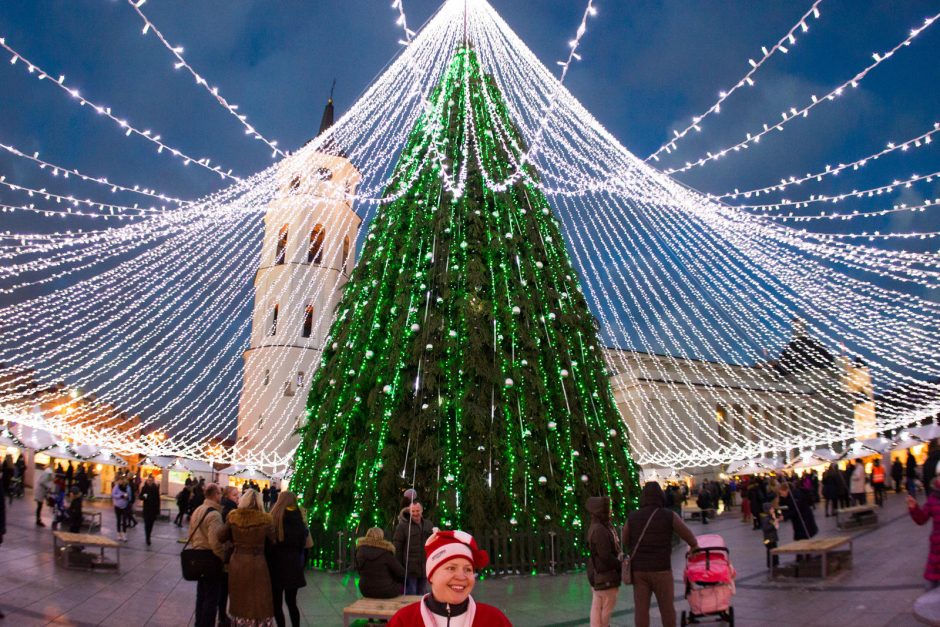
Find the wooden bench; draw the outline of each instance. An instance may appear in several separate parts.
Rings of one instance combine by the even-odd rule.
[[[83,512],[82,526],[87,527],[88,533],[92,533],[97,528],[100,532],[102,524],[102,512],[98,511],[92,512]]]
[[[685,520],[701,520],[701,515],[702,511],[697,505],[682,506],[682,518]],[[718,511],[714,508],[708,508],[706,511],[709,518],[715,520]]]
[[[406,606],[421,600],[423,596],[417,595],[403,595],[389,599],[379,599],[363,598],[344,608],[343,613],[344,627],[349,627],[351,621],[362,618],[369,619],[382,619],[389,620],[397,611]]]
[[[823,579],[839,570],[852,567],[852,536],[834,536],[832,537],[801,540],[780,546],[771,550],[772,555],[789,555],[819,557],[821,574],[819,578]],[[798,561],[793,565],[771,567],[771,577],[784,576],[787,571],[793,570],[793,577],[814,577],[816,562],[811,560],[804,562]]]
[[[98,535],[72,533],[61,531],[54,531],[54,557],[64,568],[89,570],[98,569],[120,570],[120,552],[121,544],[109,538]],[[116,560],[112,562],[105,559],[104,549],[115,549],[116,555]],[[99,555],[90,555],[83,552],[84,547],[95,547],[99,549]]]
[[[836,510],[836,523],[838,528],[845,529],[878,524],[878,517],[875,506],[871,505],[860,505]]]

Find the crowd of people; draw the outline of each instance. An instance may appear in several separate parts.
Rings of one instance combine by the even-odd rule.
[[[295,495],[288,491],[280,492],[270,511],[266,513],[261,493],[248,487],[240,494],[237,488],[230,486],[223,489],[212,482],[203,486],[203,501],[190,515],[188,545],[195,549],[210,550],[219,562],[220,568],[198,579],[195,618],[196,627],[212,627],[217,624],[243,626],[287,624],[283,608],[286,603],[291,624],[295,627],[301,623],[296,592],[306,585],[304,573],[305,551],[313,546]]]
[[[740,501],[741,521],[751,523],[766,548],[768,568],[777,564],[770,551],[779,544],[781,523],[790,522],[793,541],[817,536],[817,507],[828,518],[841,509],[867,503],[871,491],[876,506],[883,506],[888,490],[907,491],[910,515],[917,524],[934,523],[925,575],[929,587],[940,586],[940,479],[936,475],[940,446],[932,445],[922,471],[911,453],[887,465],[849,461],[842,469],[831,463],[824,471],[782,472],[717,481],[705,480],[691,492],[687,483],[644,484],[637,511],[630,512],[619,533],[611,519],[611,503],[608,497],[592,497],[585,505],[591,522],[587,535],[587,578],[592,590],[590,625],[607,627],[627,568],[633,591],[635,625],[650,625],[651,603],[655,595],[663,625],[676,623],[674,576],[671,567],[675,535],[695,550],[698,541],[681,515],[683,505],[694,500],[701,524],[709,525],[709,514],[722,504],[727,511]],[[306,585],[304,570],[312,539],[295,494],[252,482],[222,488],[203,479],[189,479],[177,495],[177,527],[188,523],[188,547],[211,552],[220,563],[218,573],[197,580],[195,625],[299,625],[298,590]],[[428,517],[414,490],[406,491],[391,535],[374,526],[356,541],[355,565],[359,574],[358,589],[364,597],[382,599],[421,594],[422,600],[400,611],[389,624],[393,627],[447,623],[434,617],[463,617],[461,625],[510,625],[502,612],[471,599],[477,575],[489,559],[467,532],[439,530]],[[53,525],[78,533],[82,527],[84,499],[91,495],[90,468],[69,465],[45,466],[35,478],[36,525],[45,526],[41,516],[44,504],[53,510]],[[117,539],[127,542],[127,529],[138,524],[132,508],[140,500],[147,546],[160,511],[161,493],[156,478],[119,470],[110,491]],[[23,472],[8,455],[3,461],[0,488],[0,544],[5,530],[5,505]],[[926,502],[920,505],[915,496],[919,485],[925,486]]]

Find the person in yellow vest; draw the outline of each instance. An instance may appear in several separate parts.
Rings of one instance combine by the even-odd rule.
[[[885,470],[879,458],[874,461],[870,480],[873,488],[876,506],[883,507],[886,492],[885,477]]]

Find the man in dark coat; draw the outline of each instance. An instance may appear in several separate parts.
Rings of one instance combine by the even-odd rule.
[[[674,579],[671,559],[673,533],[678,534],[689,546],[690,551],[699,548],[695,536],[677,513],[664,509],[664,495],[658,482],[649,482],[644,485],[640,498],[640,509],[630,513],[622,531],[621,546],[625,555],[630,556],[636,625],[650,625],[650,597],[655,594],[663,625],[676,625],[676,616],[674,601]]]
[[[190,503],[191,497],[190,492],[191,488],[188,486],[184,486],[178,493],[176,497],[176,501],[178,509],[178,514],[173,523],[178,527],[182,527],[183,517],[189,515],[190,511]]]
[[[355,559],[357,570],[360,576],[359,589],[363,596],[369,598],[393,598],[402,594],[405,571],[403,565],[395,558],[395,548],[393,544],[385,539],[382,529],[375,527],[369,529],[365,536],[357,539],[357,547]]]
[[[420,502],[415,501],[407,507],[402,509],[399,515],[399,521],[394,533],[393,540],[397,556],[401,562],[406,572],[405,583],[405,594],[414,595],[424,595],[427,591],[427,580],[425,570],[426,558],[424,548],[425,543],[433,533],[433,524],[427,519],[423,517],[423,507]]]
[[[929,487],[933,479],[937,473],[937,466],[940,461],[940,445],[936,438],[931,440],[928,446],[928,455],[924,463],[922,471],[922,483],[925,487],[925,492],[929,492]]]
[[[71,533],[80,533],[83,522],[83,498],[80,490],[77,485],[70,488],[70,497],[68,509],[68,531]]]
[[[844,470],[840,473],[839,496],[839,504],[840,508],[848,508],[851,504],[850,499],[851,489],[850,491],[851,482],[851,478],[855,468],[853,463],[849,462]]]
[[[793,526],[793,541],[813,538],[819,531],[814,517],[812,495],[806,490],[800,487],[796,483],[792,484],[785,482],[781,482],[778,488],[778,493],[780,505],[786,505],[788,509],[784,510],[784,520],[790,520]]]
[[[703,524],[708,524],[708,511],[714,507],[712,499],[712,494],[707,484],[704,484],[700,490],[696,503],[700,511],[700,519]]]
[[[906,472],[906,487],[909,495],[914,496],[916,492],[917,466],[916,458],[909,449],[907,456],[907,460],[905,472]],[[925,487],[925,491],[929,493],[929,490]]]
[[[143,484],[140,491],[140,498],[142,502],[142,514],[144,519],[146,543],[149,547],[151,544],[151,535],[154,524],[160,513],[160,495],[159,488],[154,479],[153,475],[149,475]]]
[[[747,493],[752,515],[752,529],[758,529],[760,524],[759,517],[760,512],[763,511],[763,499],[761,494],[759,481],[754,479],[748,483]]]
[[[205,499],[204,490],[204,483],[200,482],[198,483],[194,483],[189,503],[189,509],[190,513],[195,511],[200,506],[201,506]]]
[[[824,500],[825,516],[836,515],[838,508],[839,483],[842,478],[836,475],[840,472],[834,464],[830,464],[824,472],[822,482],[822,492]]]
[[[899,456],[894,461],[891,468],[891,476],[895,486],[895,493],[901,493],[904,474],[904,467]]]

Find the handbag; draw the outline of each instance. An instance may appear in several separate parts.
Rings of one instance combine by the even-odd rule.
[[[619,586],[619,577],[616,570],[603,572],[599,572],[595,563],[594,568],[594,581],[592,587],[597,590],[607,589]],[[619,548],[619,542],[613,530],[610,531],[613,538],[615,547]],[[590,558],[593,564],[594,557],[593,549]]]
[[[186,549],[195,533],[202,525],[211,509],[207,509],[196,528],[192,531],[180,555],[183,579],[189,581],[196,581],[221,577],[223,573],[223,563],[211,549]]]
[[[653,518],[658,513],[659,509],[658,507],[650,516],[639,537],[632,551],[629,555],[624,555],[621,565],[621,582],[625,585],[632,585],[632,559],[635,555],[644,536],[647,529]]]

